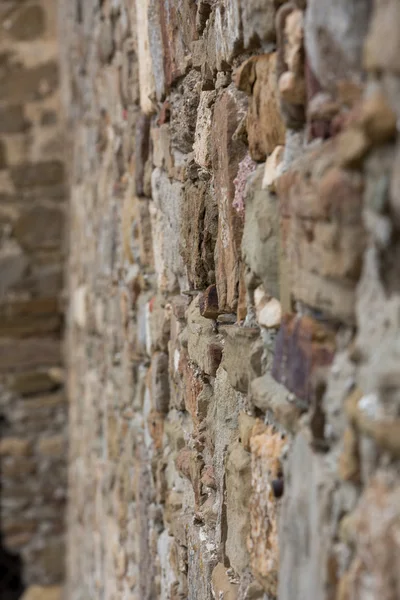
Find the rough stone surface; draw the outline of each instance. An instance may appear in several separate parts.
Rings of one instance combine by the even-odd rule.
[[[111,0],[59,1],[60,78],[55,38],[56,4],[42,0],[0,2],[0,380],[2,420],[2,548],[21,554],[27,585],[61,585],[64,560],[63,509],[65,500],[66,406],[69,412],[67,564],[67,600],[211,600],[344,600],[399,597],[399,335],[400,331],[399,222],[399,10],[397,0],[291,0]],[[67,250],[67,292],[60,298],[62,262]],[[68,214],[68,249],[61,240],[64,214]],[[68,399],[63,389],[61,358],[66,358]],[[70,201],[67,212],[63,204],[66,174],[69,178]],[[63,117],[56,102],[60,80],[64,101]],[[62,353],[59,336],[65,326],[66,338]]]
[[[60,600],[65,573],[65,515],[67,471],[67,403],[63,389],[64,371],[62,363],[63,296],[66,208],[66,135],[60,103],[58,52],[56,33],[57,3],[38,0],[34,2],[3,2],[0,7],[0,352],[0,469],[1,473],[0,528],[1,568],[8,576],[0,578],[0,597],[12,598],[26,587],[22,597],[28,599]],[[7,577],[14,586],[14,596],[7,586]]]

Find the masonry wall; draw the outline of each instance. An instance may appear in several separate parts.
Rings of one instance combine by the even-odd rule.
[[[169,599],[392,600],[400,595],[399,478],[400,437],[399,320],[399,192],[398,157],[400,6],[397,0],[297,0],[292,2],[245,0],[84,0],[61,3],[64,99],[74,146],[71,174],[68,343],[70,438],[68,537],[68,597],[72,599]]]
[[[0,522],[1,548],[1,595],[7,598],[12,559],[3,560],[4,552],[22,560],[22,585],[61,584],[64,577],[64,510],[66,495],[66,439],[67,405],[63,386],[62,349],[61,345],[65,207],[66,193],[64,161],[64,129],[60,114],[58,52],[56,33],[57,6],[51,1],[1,1],[0,6],[0,404],[1,432],[0,451],[1,467]]]

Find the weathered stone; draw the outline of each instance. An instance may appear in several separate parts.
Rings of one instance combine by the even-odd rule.
[[[146,196],[145,189],[145,171],[147,160],[148,162],[150,147],[150,120],[147,114],[142,114],[137,120],[136,124],[135,147],[135,184],[137,196]]]
[[[24,302],[17,302],[4,304],[0,305],[0,335],[7,337],[25,337],[35,335],[49,334],[55,332],[60,331],[61,325],[61,316],[59,313],[59,304],[56,298],[45,298],[41,299],[36,299]]]
[[[324,466],[322,458],[312,452],[304,434],[299,433],[294,440],[290,454],[289,463],[285,471],[285,490],[279,520],[279,535],[280,573],[291,573],[291,577],[279,578],[278,593],[279,600],[289,600],[295,596],[302,600],[310,597],[323,598],[329,581],[328,561],[332,535],[326,517],[331,509],[334,482],[332,476]],[[307,557],[300,549],[309,548]]]
[[[400,17],[400,8],[396,0],[383,0],[373,2],[373,9],[371,18],[369,31],[365,41],[364,54],[364,67],[368,70],[374,71],[389,70],[397,74],[400,70],[399,52],[400,46],[400,39],[396,25]],[[382,40],[388,40],[392,40],[390,44],[382,44]]]
[[[172,147],[181,153],[186,154],[192,152],[195,139],[195,134],[197,114],[197,110],[200,99],[200,89],[201,75],[196,70],[192,70],[183,80],[177,92],[171,95],[171,104],[172,102],[170,123],[171,141]]]
[[[305,35],[307,55],[316,76],[324,88],[334,91],[337,79],[354,79],[360,82],[363,43],[368,27],[372,6],[372,0],[353,0],[349,2],[341,0],[333,4],[328,1],[310,0],[308,3],[305,20]]]
[[[60,210],[41,207],[35,207],[23,212],[15,225],[14,231],[15,235],[21,246],[28,249],[32,249],[58,247],[62,245],[63,220],[63,216]]]
[[[7,134],[22,133],[28,130],[30,126],[29,121],[25,118],[24,110],[22,105],[13,105],[9,106],[0,108],[0,134]]]
[[[170,395],[169,390],[168,367],[168,356],[166,353],[158,352],[152,356],[151,373],[151,391],[153,404],[156,410],[161,413],[167,413],[169,406],[169,399]]]
[[[151,33],[150,38],[150,47],[155,67],[155,75],[158,80],[157,89],[159,98],[163,95],[164,91],[169,89],[172,83],[178,78],[184,74],[190,62],[190,43],[197,38],[196,27],[196,6],[188,0],[179,0],[177,6],[169,0],[161,0],[158,7],[156,2],[150,2]],[[165,88],[161,83],[165,80]]]
[[[25,396],[39,393],[50,392],[56,389],[60,386],[60,381],[56,378],[52,376],[51,370],[49,371],[32,371],[14,376],[9,384],[10,389],[21,395]]]
[[[200,298],[195,298],[188,309],[187,316],[188,350],[190,359],[194,361],[199,366],[201,370],[214,377],[222,358],[222,347],[220,342],[215,333],[214,328],[210,320],[201,316],[199,304]]]
[[[30,456],[32,453],[32,444],[30,440],[21,439],[15,438],[10,438],[4,437],[0,442],[0,456]]]
[[[273,485],[275,481],[282,480],[283,475],[281,461],[283,449],[286,442],[284,437],[270,428],[263,432],[257,433],[257,425],[250,440],[251,454],[251,480],[252,494],[250,502],[250,531],[248,543],[251,566],[254,574],[267,593],[275,597],[277,593],[279,557],[278,530],[278,509],[277,502],[273,496]]]
[[[275,39],[275,24],[276,2],[269,0],[265,2],[262,0],[249,0],[248,2],[240,3],[241,7],[241,13],[243,28],[244,43],[247,48],[255,46],[263,46],[265,42],[273,42]]]
[[[240,327],[234,325],[220,328],[224,341],[224,350],[222,366],[227,372],[229,381],[233,388],[246,394],[251,380],[261,374],[261,359],[262,349],[259,338],[259,332],[258,328]]]
[[[277,381],[283,384],[299,398],[310,404],[313,400],[317,383],[318,372],[329,366],[332,362],[335,350],[335,336],[333,331],[326,328],[320,323],[307,316],[285,315],[282,320],[281,328],[277,337],[272,374]]]
[[[361,217],[363,182],[359,174],[338,169],[335,165],[335,155],[336,141],[324,144],[305,158],[298,159],[287,172],[277,180],[277,188],[280,200],[281,224],[281,241],[283,254],[287,262],[289,273],[289,285],[294,297],[332,317],[348,322],[353,321],[355,284],[360,274],[362,253],[365,245],[364,229]]]
[[[26,69],[19,65],[15,68],[10,67],[10,70],[5,72],[4,77],[1,82],[0,100],[10,102],[14,104],[30,101],[36,101],[50,96],[58,86],[59,81],[58,74],[58,66],[56,62],[51,60],[38,66]]]
[[[254,379],[251,383],[250,391],[252,400],[255,406],[264,412],[272,415],[275,421],[284,427],[288,432],[295,432],[298,428],[301,411],[294,403],[290,401],[290,394],[286,387],[276,382],[273,378],[271,374],[267,372],[261,377]]]
[[[251,94],[247,119],[247,131],[250,154],[255,161],[264,161],[267,155],[271,153],[277,145],[283,145],[285,138],[285,127],[281,118],[276,80],[276,53],[271,53],[250,58],[241,66],[236,76],[236,86],[241,90]]]
[[[60,344],[57,339],[35,338],[31,338],[23,340],[3,339],[0,339],[0,372],[7,372],[17,370],[27,370],[42,366],[51,366],[60,364],[61,359],[60,350]]]
[[[177,289],[178,284],[185,282],[184,269],[180,252],[179,236],[184,189],[182,185],[175,181],[171,183],[166,174],[159,169],[154,169],[152,177],[152,192],[154,204],[150,208],[152,227],[153,250],[159,290],[167,290],[171,292]]]
[[[150,0],[136,0],[136,14],[137,22],[141,24],[137,29],[137,39],[139,70],[139,80],[140,102],[141,110],[146,114],[151,114],[154,110],[152,99],[155,93],[155,82],[152,67],[152,56],[150,51],[149,34],[149,12]]]
[[[217,235],[217,208],[215,196],[208,183],[198,181],[195,183],[187,182],[184,189],[184,201],[182,207],[181,238],[181,254],[185,265],[190,286],[196,289],[203,289],[212,282],[211,277],[214,273],[215,268],[214,259],[214,252]]]
[[[217,319],[220,311],[219,310],[217,290],[215,285],[210,285],[200,297],[199,304],[200,312],[201,316],[210,319]]]
[[[216,249],[216,282],[220,306],[222,310],[232,311],[236,309],[237,301],[237,291],[240,269],[240,245],[243,227],[242,221],[232,205],[235,191],[233,181],[236,175],[240,160],[244,157],[245,149],[243,142],[232,138],[240,121],[245,115],[245,103],[241,94],[231,84],[216,101],[214,112],[213,127],[213,154],[214,186],[218,207],[218,231]]]
[[[52,186],[63,182],[65,177],[64,172],[64,167],[63,162],[56,160],[31,163],[25,163],[14,166],[11,170],[11,176],[14,184],[17,189],[30,188],[36,186]]]
[[[250,525],[247,516],[249,508],[249,494],[251,487],[251,462],[250,453],[245,450],[239,442],[235,442],[228,450],[226,466],[226,506],[228,527],[225,547],[225,551],[232,566],[238,574],[242,573],[249,563],[249,556],[246,545],[247,539],[250,532]]]
[[[266,190],[262,190],[263,167],[259,167],[255,174],[249,182],[245,202],[245,223],[242,244],[242,253],[243,259],[251,274],[250,279],[247,283],[249,288],[253,289],[262,283],[265,291],[272,296],[279,298],[278,252],[279,232],[279,204],[277,198]]]
[[[222,596],[226,600],[237,600],[238,594],[237,585],[231,583],[227,574],[226,569],[224,565],[219,562],[212,572],[212,585],[214,597],[218,598]]]
[[[39,453],[48,457],[51,458],[63,456],[65,452],[66,448],[66,440],[64,435],[60,433],[60,435],[48,437],[41,438],[38,443],[37,448]]]
[[[355,511],[350,516],[351,521],[349,534],[351,543],[355,546],[354,556],[349,569],[344,575],[346,579],[346,592],[344,598],[356,595],[363,600],[370,594],[380,598],[388,599],[395,596],[400,588],[399,563],[399,542],[395,534],[398,529],[400,490],[392,473],[377,472],[362,495]],[[378,510],[379,519],[375,518]],[[388,573],[392,574],[389,579]]]
[[[200,99],[197,111],[196,127],[195,131],[193,148],[195,161],[203,168],[210,169],[211,165],[212,139],[212,128],[213,106],[216,96],[216,91],[203,91],[200,95]]]
[[[46,20],[45,14],[43,8],[38,5],[32,5],[23,8],[17,11],[16,17],[12,19],[11,26],[8,30],[8,33],[12,35],[17,41],[31,41],[39,37],[44,33]]]

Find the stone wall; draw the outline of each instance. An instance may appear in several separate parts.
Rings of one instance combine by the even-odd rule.
[[[299,0],[285,3],[278,0],[80,0],[61,3],[64,99],[74,146],[71,173],[68,342],[70,413],[70,500],[68,516],[68,590],[71,600],[121,599],[330,600],[394,599],[400,595],[399,498],[400,412],[399,339],[400,291],[398,266],[400,197],[398,159],[400,6],[397,0]]]
[[[64,235],[66,189],[64,167],[64,127],[60,118],[58,54],[56,33],[57,7],[52,0],[28,1],[0,1],[0,399],[1,519],[0,596],[8,599],[7,574],[13,561],[3,562],[4,553],[21,556],[23,585],[59,584],[64,578],[64,509],[66,494],[66,432],[67,406],[64,392],[61,350]]]

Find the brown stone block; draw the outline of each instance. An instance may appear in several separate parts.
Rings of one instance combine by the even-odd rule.
[[[59,73],[58,64],[54,61],[49,61],[33,68],[27,69],[19,65],[17,66],[11,63],[7,65],[5,77],[1,82],[0,91],[0,101],[6,101],[15,104],[31,101],[37,101],[45,98],[51,95],[57,89],[59,82]]]
[[[195,183],[187,182],[184,191],[185,198],[182,208],[181,233],[181,252],[184,263],[187,269],[189,284],[195,289],[203,289],[210,283],[215,271],[214,253],[217,236],[217,203],[213,191],[208,183],[199,181]]]
[[[25,247],[27,250],[56,248],[62,246],[64,217],[63,213],[58,208],[47,208],[39,206],[35,206],[22,212],[14,227],[14,235],[24,249]]]
[[[29,440],[11,437],[3,437],[0,441],[0,456],[30,456],[32,453],[32,445]]]
[[[220,313],[219,309],[218,300],[217,289],[215,285],[210,285],[201,296],[199,302],[200,314],[205,318],[216,319]]]
[[[64,164],[58,160],[54,160],[50,161],[42,161],[34,163],[24,163],[12,167],[11,172],[11,177],[14,184],[17,189],[31,188],[37,186],[54,186],[63,183],[65,178]]]
[[[18,457],[12,456],[14,457],[8,457],[6,460],[2,461],[2,476],[5,479],[9,478],[14,480],[25,480],[27,476],[32,475],[35,473],[37,465],[35,460],[32,458],[17,456]]]
[[[287,314],[283,317],[280,330],[276,340],[274,360],[272,373],[274,378],[285,386],[300,399],[309,403],[313,402],[318,371],[330,365],[333,359],[335,351],[335,332],[310,317]]]
[[[67,445],[66,444],[66,440],[65,435],[61,434],[53,436],[44,437],[38,441],[37,448],[38,452],[43,456],[50,458],[62,457],[65,453]]]
[[[285,141],[285,126],[283,122],[279,106],[279,98],[276,75],[276,52],[253,57],[242,64],[236,76],[236,82],[238,89],[244,91],[250,95],[247,123],[247,130],[248,140],[251,157],[256,161],[264,161],[268,155],[279,145],[283,145]]]
[[[175,2],[168,0],[151,0],[149,11],[151,23],[150,48],[155,68],[155,75],[157,95],[160,98],[176,79],[184,74],[189,62],[191,43],[198,38],[196,27],[196,4],[188,0],[179,0]],[[165,81],[165,89],[160,83]]]
[[[46,371],[31,371],[12,377],[8,383],[8,387],[15,392],[24,396],[52,391],[60,387],[60,382],[51,376],[50,372]]]
[[[15,105],[8,106],[0,108],[0,134],[7,134],[22,133],[29,129],[30,125],[24,114],[24,109],[22,105],[17,104]]]
[[[362,258],[366,240],[362,216],[363,196],[363,179],[359,173],[339,169],[335,163],[337,142],[333,139],[295,162],[290,169],[277,180],[277,189],[279,197],[281,221],[281,251],[287,264],[289,286],[292,296],[321,311],[328,316],[347,322],[354,321],[354,299],[355,287],[361,271]]]
[[[212,136],[212,161],[214,173],[214,186],[218,207],[218,231],[215,255],[216,265],[216,283],[221,311],[236,312],[238,297],[238,287],[240,272],[240,248],[243,229],[243,220],[233,206],[235,193],[234,180],[238,171],[239,164],[246,154],[246,146],[242,141],[232,138],[239,124],[245,117],[247,103],[243,95],[231,84],[216,101],[214,110]]]
[[[25,340],[17,339],[0,339],[0,372],[4,372],[18,370],[27,370],[42,366],[56,366],[60,364],[61,360],[61,349],[59,339],[43,338],[30,338]]]
[[[32,5],[23,8],[16,11],[15,17],[11,18],[11,26],[7,31],[13,38],[19,41],[31,41],[41,36],[45,32],[46,18],[43,7],[36,5]]]
[[[33,335],[37,335],[53,333],[59,331],[61,327],[62,319],[59,309],[57,298],[43,298],[28,301],[11,303],[0,305],[0,335],[4,337],[28,337]]]

